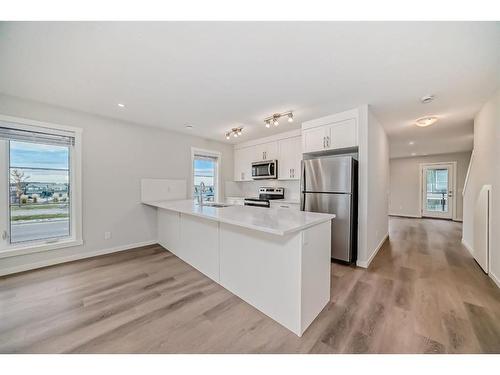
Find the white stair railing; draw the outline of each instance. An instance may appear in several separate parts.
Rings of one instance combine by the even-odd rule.
[[[474,157],[474,150],[472,150],[471,156],[466,175],[464,185],[462,192],[462,196],[464,196],[467,188],[470,175]]]

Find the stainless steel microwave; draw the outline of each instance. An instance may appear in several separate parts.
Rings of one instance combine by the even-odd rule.
[[[278,166],[277,164],[277,160],[270,160],[257,162],[252,163],[252,177],[254,180],[261,179],[277,179],[277,175],[278,171],[277,170]]]

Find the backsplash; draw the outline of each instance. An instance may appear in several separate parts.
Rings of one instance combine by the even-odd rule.
[[[225,181],[225,197],[253,197],[258,196],[258,189],[261,187],[283,187],[285,190],[285,199],[290,200],[300,200],[300,181],[274,180],[262,180],[258,181],[249,181],[243,182]]]

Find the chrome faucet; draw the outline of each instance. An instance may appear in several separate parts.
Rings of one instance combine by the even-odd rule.
[[[199,197],[198,201],[199,205],[203,205],[203,194],[206,190],[206,188],[204,182],[200,182],[200,185],[199,189],[200,189],[199,193]]]

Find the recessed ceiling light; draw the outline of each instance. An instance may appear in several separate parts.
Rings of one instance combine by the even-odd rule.
[[[416,156],[416,154],[417,153],[413,152],[412,151],[411,156]]]
[[[409,145],[413,145],[416,143],[414,141],[410,141],[409,144]]]
[[[122,108],[126,107],[124,106],[126,105],[122,103],[118,103],[117,105]]]
[[[426,95],[421,98],[421,101],[424,105],[425,104],[432,102],[434,99],[435,98],[434,95]]]
[[[417,119],[415,122],[416,125],[420,127],[426,127],[431,125],[435,123],[438,119],[436,116],[427,116]]]

